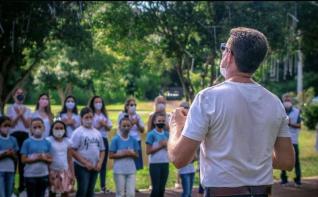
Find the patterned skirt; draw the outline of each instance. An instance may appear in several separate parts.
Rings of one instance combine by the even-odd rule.
[[[50,170],[49,175],[50,191],[54,193],[64,193],[73,191],[74,181],[72,174],[69,170],[60,171]]]

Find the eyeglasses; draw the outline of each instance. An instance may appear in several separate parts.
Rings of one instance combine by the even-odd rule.
[[[136,106],[138,105],[134,104],[130,104],[129,106],[131,107]]]
[[[2,127],[11,127],[11,125],[7,124],[6,124]]]
[[[233,53],[230,48],[226,46],[226,43],[221,43],[220,45],[220,49],[222,53],[225,51],[229,52],[233,54]]]

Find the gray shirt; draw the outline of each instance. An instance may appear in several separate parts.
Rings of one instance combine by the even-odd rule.
[[[99,131],[94,128],[86,128],[82,126],[78,127],[73,133],[71,137],[71,147],[75,149],[82,157],[91,162],[94,166],[98,163],[100,152],[105,150],[105,148],[102,137]],[[74,161],[80,165],[81,165],[79,161]]]

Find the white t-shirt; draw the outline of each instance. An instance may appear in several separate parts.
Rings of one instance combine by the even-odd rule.
[[[45,129],[43,135],[41,135],[45,138],[49,136],[50,132],[51,125],[50,121],[48,117],[44,118],[40,115],[39,111],[35,111],[32,115],[32,118],[41,118],[43,120]]]
[[[71,126],[67,126],[67,137],[69,137],[70,138],[74,130],[80,126],[80,124],[81,124],[79,115],[73,113],[72,116],[73,121],[75,121],[75,129]],[[62,120],[66,120],[68,117],[67,118],[67,113],[63,113],[60,115]]]
[[[137,125],[135,125],[137,124],[133,125],[129,132],[130,137],[131,136],[138,141],[141,141],[140,132],[138,129]],[[144,124],[140,116],[136,113],[132,116],[130,116],[130,119],[134,119],[138,121],[139,125],[142,127],[144,127]],[[118,120],[118,124],[119,126],[119,121],[128,113],[122,112],[119,115]]]
[[[104,143],[101,135],[99,131],[94,128],[89,129],[82,126],[78,127],[73,133],[71,137],[71,147],[75,149],[82,157],[89,161],[95,166],[99,160],[99,156],[100,152],[105,150]],[[81,164],[75,160],[80,166]]]
[[[102,113],[98,114],[95,113],[93,119],[93,127],[100,131],[101,134],[103,138],[107,138],[108,136],[108,131],[106,131],[105,127],[102,127],[99,129],[96,128],[100,126],[99,122],[102,120],[105,121],[108,127],[112,127],[112,123],[110,119],[108,118],[103,114]]]
[[[178,173],[181,174],[188,174],[195,173],[195,171],[193,163],[192,162],[183,167],[179,169],[178,168]]]
[[[19,110],[25,108],[24,114],[24,118],[26,119],[30,119],[32,115],[32,114],[31,110],[24,105],[20,105],[15,103],[15,104],[12,105],[8,107],[7,114],[8,118],[9,116],[11,120],[15,119],[17,116],[17,114],[14,108],[19,108]],[[23,131],[27,133],[29,132],[29,128],[26,128],[24,125],[22,120],[20,119],[19,119],[14,127],[10,128],[10,133],[14,133],[16,131]]]
[[[273,184],[272,169],[272,151],[277,137],[289,137],[288,128],[288,118],[284,108],[280,100],[274,95],[257,83],[240,83],[227,81],[218,85],[206,89],[200,92],[195,98],[190,108],[182,135],[194,140],[201,142],[200,153],[200,164],[201,182],[204,187],[234,187],[256,185],[266,185]]]
[[[51,144],[51,151],[50,153],[53,159],[53,160],[49,167],[53,170],[60,171],[67,170],[68,168],[68,161],[67,157],[68,149],[70,146],[70,142],[68,138],[62,138],[64,139],[60,142],[55,140],[53,136],[49,136],[47,139]]]

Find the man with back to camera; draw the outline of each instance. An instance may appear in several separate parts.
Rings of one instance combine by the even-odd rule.
[[[204,89],[197,94],[189,110],[180,108],[176,109],[170,122],[170,136],[168,146],[169,157],[177,168],[183,167],[192,160],[197,148],[200,143],[200,160],[201,182],[205,189],[205,196],[266,196],[270,194],[273,182],[272,169],[292,170],[294,163],[294,151],[288,131],[288,117],[282,104],[278,98],[259,84],[252,80],[252,76],[266,56],[268,48],[267,38],[260,32],[254,29],[241,27],[232,29],[227,43],[221,45],[222,57],[220,68],[221,74],[227,79],[223,83]]]
[[[285,108],[285,110],[289,118],[289,124],[288,122],[289,130],[289,131],[294,149],[295,153],[295,173],[296,177],[294,178],[294,182],[296,187],[300,187],[301,185],[301,170],[299,158],[298,138],[300,129],[301,127],[301,122],[300,111],[297,107],[293,106],[292,99],[292,97],[287,93],[282,96],[282,101]],[[287,174],[285,170],[282,170],[281,175],[281,183],[282,185],[286,185],[288,183],[288,179]]]

